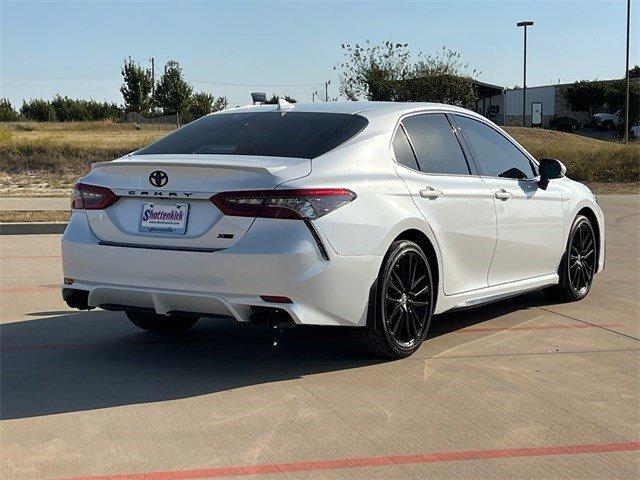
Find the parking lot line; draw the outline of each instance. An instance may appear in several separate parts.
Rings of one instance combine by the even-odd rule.
[[[49,290],[60,289],[60,285],[39,285],[41,286],[8,288],[0,289],[0,293],[19,293],[37,291]]]
[[[412,464],[423,464],[477,460],[490,460],[495,459],[605,453],[640,450],[640,441],[630,441],[626,442],[567,445],[500,449],[441,452],[417,454],[367,457],[266,464],[165,471],[73,477],[58,480],[179,480],[230,477],[253,475],[264,475],[301,472],[306,472],[387,466],[396,466]]]
[[[28,255],[24,256],[0,256],[0,260],[4,260],[31,259],[42,259],[61,258],[61,255]]]
[[[506,327],[469,327],[458,330],[456,333],[468,333],[489,332],[512,331],[530,331],[553,330],[578,329],[591,328],[616,327],[621,327],[625,325],[618,323],[608,323],[592,324],[583,323],[579,324],[559,325],[522,326]]]

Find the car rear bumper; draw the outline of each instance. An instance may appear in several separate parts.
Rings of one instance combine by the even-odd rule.
[[[240,321],[248,321],[254,307],[270,307],[284,310],[295,323],[323,325],[364,325],[370,289],[376,278],[382,258],[377,256],[341,256],[329,251],[330,260],[325,260],[311,232],[303,222],[287,220],[257,219],[243,238],[230,248],[211,252],[142,248],[101,244],[91,231],[84,212],[74,212],[62,240],[63,269],[64,277],[73,279],[73,285],[64,285],[65,290],[88,291],[87,302],[88,307],[126,307],[152,309],[157,313],[190,312],[206,315],[229,315]],[[260,294],[290,297],[293,303],[275,303],[262,301]]]

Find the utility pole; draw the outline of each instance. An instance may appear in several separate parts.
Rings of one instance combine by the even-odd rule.
[[[630,82],[629,61],[630,39],[630,22],[631,0],[627,0],[626,39],[626,68],[625,75],[626,79],[625,102],[624,140],[627,144],[629,135],[630,123],[629,112],[630,90]]]
[[[522,21],[517,23],[517,27],[524,27],[524,51],[523,62],[524,66],[523,77],[523,102],[522,123],[523,127],[526,126],[526,81],[527,61],[526,63],[527,55],[527,27],[535,25],[533,21]]]
[[[332,81],[326,81],[325,84],[325,101],[327,102],[329,101],[328,92],[328,87],[331,82]]]
[[[155,98],[155,64],[154,57],[152,57],[149,59],[151,63],[152,81],[152,98]]]

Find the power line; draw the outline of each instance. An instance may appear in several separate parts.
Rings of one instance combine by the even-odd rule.
[[[71,76],[67,77],[45,78],[37,79],[17,78],[1,79],[0,81],[7,82],[44,82],[62,80],[84,78],[89,78],[109,76],[113,76],[115,75],[120,76],[120,73],[96,73],[98,74],[85,75]]]
[[[185,79],[191,82],[208,84],[224,86],[230,86],[253,87],[312,87],[319,86],[324,84],[324,82],[311,83],[307,84],[279,84],[257,83],[243,83],[221,82],[217,82],[194,79]]]
[[[62,68],[52,69],[37,70],[17,72],[11,72],[7,73],[2,71],[2,75],[15,75],[28,74],[39,73],[52,72],[73,70],[94,68],[110,66],[121,65],[120,63],[111,63],[107,64],[95,65],[86,66],[82,66]]]

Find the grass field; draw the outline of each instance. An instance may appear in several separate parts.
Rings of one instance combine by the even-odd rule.
[[[148,144],[175,129],[169,125],[146,125],[138,128],[132,124],[123,124],[110,122],[43,123],[0,123],[0,196],[45,196],[68,195],[68,191],[77,178],[89,171],[91,163],[114,159]]]
[[[22,210],[20,211],[0,211],[0,223],[31,222],[69,222],[70,212],[67,210]]]
[[[0,196],[37,196],[66,195],[76,179],[88,171],[91,163],[113,159],[137,149],[159,138],[173,130],[173,126],[144,126],[138,129],[135,125],[109,122],[87,122],[83,123],[0,123]],[[638,193],[640,174],[640,141],[628,145],[592,139],[572,134],[533,128],[509,127],[508,131],[537,158],[548,157],[557,158],[566,163],[569,177],[589,184],[602,194],[612,190],[616,193]]]

